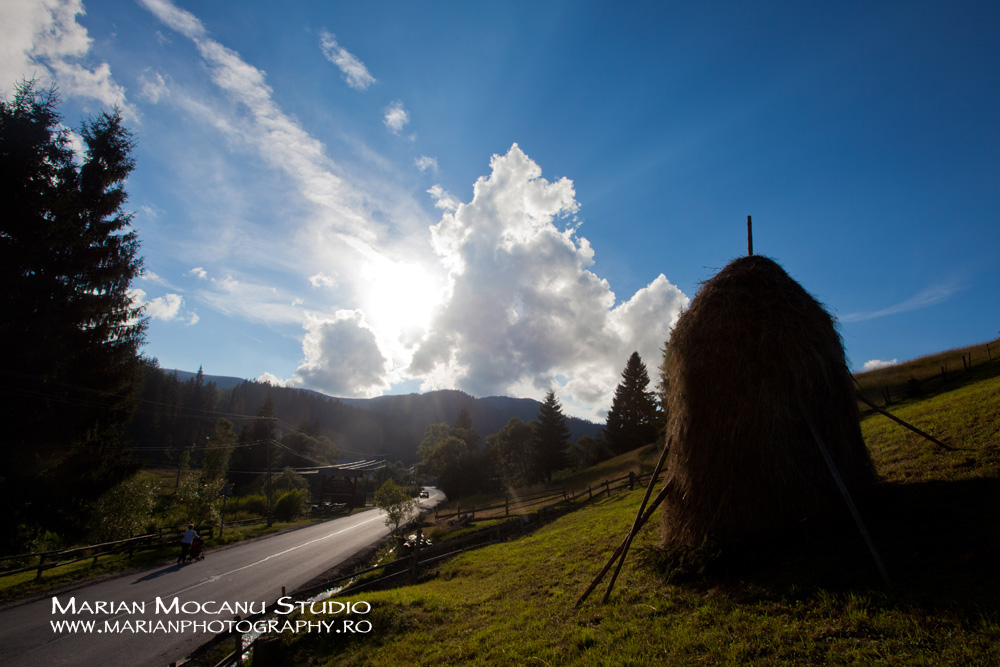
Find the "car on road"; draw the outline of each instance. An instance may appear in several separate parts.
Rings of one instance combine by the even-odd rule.
[[[429,498],[429,492],[425,489],[421,489],[419,496],[421,498]]]

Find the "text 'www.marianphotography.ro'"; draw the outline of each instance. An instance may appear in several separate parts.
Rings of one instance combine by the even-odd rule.
[[[7,667],[772,666],[1000,665],[1000,3],[976,0],[950,2],[524,2],[193,2],[189,0],[6,0],[0,3],[0,445],[0,665]]]

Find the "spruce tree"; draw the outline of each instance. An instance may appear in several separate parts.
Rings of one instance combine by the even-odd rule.
[[[553,473],[565,467],[565,452],[569,444],[570,436],[570,430],[560,404],[553,389],[546,394],[545,400],[540,407],[535,428],[536,439],[537,464],[540,475],[547,481],[551,481]]]
[[[68,130],[62,127],[56,91],[37,92],[31,82],[20,83],[11,101],[0,100],[0,308],[0,338],[4,343],[0,368],[0,385],[8,414],[18,416],[4,425],[8,469],[1,480],[9,504],[5,518],[15,526],[25,522],[52,529],[69,529],[79,524],[74,509],[95,498],[129,472],[120,429],[132,414],[141,377],[140,354],[146,323],[130,295],[130,284],[141,272],[138,238],[130,226],[132,216],[122,210],[127,197],[123,184],[134,167],[134,140],[117,110],[84,122],[79,132],[86,149],[82,156],[74,155]]]
[[[656,441],[658,423],[654,393],[646,390],[650,381],[647,370],[638,353],[633,351],[622,374],[622,380],[616,388],[612,404],[607,416],[607,422],[604,434],[606,442],[617,455]]]

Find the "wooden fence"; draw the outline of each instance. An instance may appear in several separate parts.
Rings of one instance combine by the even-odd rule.
[[[0,577],[32,571],[36,571],[36,580],[41,578],[45,570],[93,559],[92,565],[96,565],[99,557],[126,553],[130,556],[137,551],[152,549],[179,542],[183,529],[172,527],[160,529],[156,532],[121,540],[60,550],[54,550],[10,556],[0,558],[0,564],[10,563],[14,566],[0,571]],[[214,535],[212,526],[198,527],[199,534],[210,538]],[[34,561],[36,558],[38,563],[18,566],[25,561]]]
[[[0,577],[18,574],[33,570],[37,572],[36,579],[40,579],[45,570],[93,559],[92,565],[96,565],[99,557],[127,553],[130,557],[137,551],[157,549],[163,546],[179,542],[180,536],[184,531],[184,527],[163,527],[152,533],[99,544],[86,545],[64,549],[0,557]],[[265,517],[226,521],[223,528],[230,528],[265,523],[269,520]],[[214,525],[196,527],[199,534],[207,539],[214,538]],[[36,561],[38,562],[30,565],[19,565],[25,561]],[[309,513],[297,515],[294,519],[309,515]],[[4,567],[9,562],[13,567]]]
[[[489,513],[503,509],[507,520],[457,538],[432,545],[422,545],[422,528],[418,527],[410,554],[406,556],[334,579],[317,586],[296,591],[296,599],[306,601],[322,593],[335,590],[329,597],[351,595],[367,590],[390,587],[400,580],[413,584],[418,580],[421,569],[468,551],[522,536],[547,522],[596,498],[609,497],[614,492],[633,489],[648,482],[652,473],[640,475],[630,473],[621,477],[604,481],[575,493],[562,489],[539,492],[523,496],[508,497],[503,501],[469,508],[449,514],[436,514],[437,519],[471,517],[479,512],[480,518],[492,518]],[[227,667],[234,664],[243,665],[243,656],[257,644],[259,636],[248,640],[241,632],[225,632],[218,635],[185,659],[172,663],[169,667],[179,667],[226,641],[234,641],[234,650],[216,663],[214,667]],[[266,611],[244,620],[253,622],[270,615]],[[381,570],[382,576],[357,580]],[[537,508],[529,512],[516,511],[533,507]],[[541,506],[545,500],[558,499]]]
[[[912,377],[904,382],[898,382],[893,386],[885,385],[881,388],[875,387],[869,387],[864,390],[869,399],[873,401],[876,393],[886,407],[901,398],[910,398],[921,393],[924,384],[939,381],[943,384],[948,378],[957,375],[960,371],[956,366],[953,370],[948,369],[947,360],[943,360],[938,373],[920,379]],[[968,353],[961,353],[962,372],[968,373],[973,370],[973,349],[969,348]],[[992,355],[993,349],[989,342],[984,345],[986,356],[986,360],[979,356],[976,361],[976,367],[978,368],[986,364],[991,364],[995,361]],[[954,362],[954,356],[949,359]]]
[[[601,482],[595,486],[573,493],[565,489],[546,490],[532,494],[507,496],[504,500],[483,505],[464,508],[458,507],[454,512],[444,513],[435,512],[435,519],[447,519],[467,516],[474,520],[478,514],[480,518],[486,518],[516,514],[532,511],[536,508],[541,512],[549,511],[563,504],[575,502],[584,496],[589,500],[596,494],[609,494],[626,486],[631,490],[643,477],[648,478],[649,474],[641,476],[630,473],[621,477]]]

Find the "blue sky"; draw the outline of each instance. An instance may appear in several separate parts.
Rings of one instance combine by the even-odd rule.
[[[630,352],[638,350],[653,375],[672,322],[702,282],[746,249],[745,216],[753,215],[755,252],[773,257],[838,317],[851,367],[908,358],[995,338],[1000,328],[1000,245],[996,222],[1000,208],[1000,4],[986,2],[774,3],[413,2],[222,2],[9,0],[0,6],[0,88],[6,96],[23,76],[58,85],[68,126],[117,102],[138,138],[137,168],[127,185],[147,271],[134,287],[150,318],[146,352],[166,367],[256,378],[352,397],[456,387],[478,396],[502,394],[540,398],[553,387],[568,413],[601,420]]]

